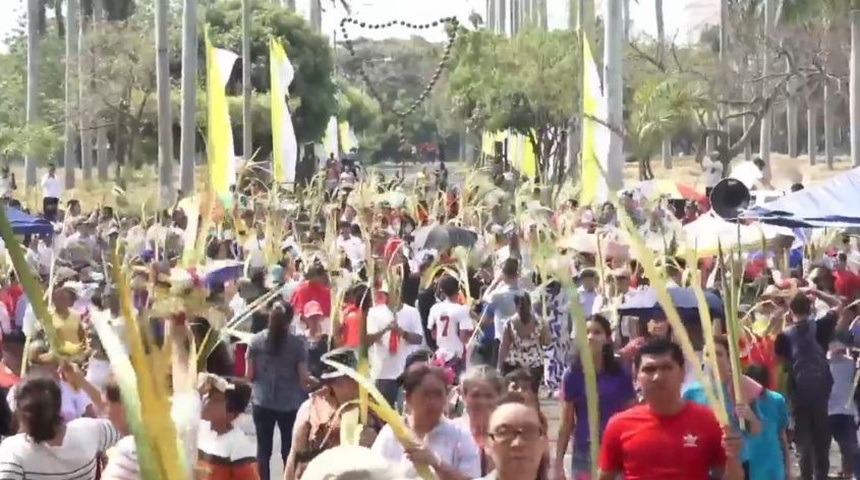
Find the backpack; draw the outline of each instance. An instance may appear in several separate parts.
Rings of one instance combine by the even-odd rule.
[[[792,355],[788,370],[790,399],[795,406],[802,406],[827,404],[833,385],[833,379],[824,349],[818,343],[816,338],[817,328],[816,321],[809,321],[807,325],[794,326],[785,332],[791,343]]]

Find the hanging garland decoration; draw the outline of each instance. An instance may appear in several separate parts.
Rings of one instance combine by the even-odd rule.
[[[347,25],[352,24],[364,29],[365,28],[373,30],[388,28],[397,25],[412,29],[421,30],[442,26],[446,26],[447,39],[442,56],[433,74],[420,95],[404,110],[391,106],[391,110],[398,118],[398,128],[401,145],[405,144],[406,140],[402,130],[404,118],[413,113],[427,98],[439,80],[449,59],[457,34],[459,22],[455,16],[441,18],[432,22],[421,24],[412,23],[401,20],[394,20],[382,23],[371,23],[357,20],[351,17],[344,17],[340,23],[340,28],[346,49],[353,59],[357,58],[353,41],[347,30]],[[382,104],[384,103],[383,98],[376,89],[362,63],[358,67],[358,73],[372,97]]]

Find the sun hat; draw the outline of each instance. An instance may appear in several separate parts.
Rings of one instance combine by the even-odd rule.
[[[348,347],[344,347],[338,349],[332,350],[321,358],[344,366],[354,370],[357,368],[358,358],[356,350]],[[320,380],[329,380],[344,377],[344,374],[326,363],[323,363],[323,370],[320,376]]]
[[[302,480],[404,480],[408,478],[402,468],[392,464],[379,454],[366,447],[347,445],[342,445],[323,451],[310,462],[302,475]]]

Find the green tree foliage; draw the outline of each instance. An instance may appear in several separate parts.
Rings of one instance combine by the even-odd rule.
[[[91,93],[82,105],[96,121],[109,127],[109,141],[118,165],[127,162],[137,165],[155,160],[155,127],[157,120],[155,94],[155,51],[152,38],[153,20],[148,2],[125,0],[121,2],[104,2],[119,8],[131,8],[135,12],[125,20],[108,21],[92,31],[90,41],[99,45],[99,57],[92,75],[86,79],[91,84]],[[260,0],[252,0],[254,13],[252,46],[254,95],[252,106],[255,145],[264,156],[271,150],[271,132],[268,90],[269,86],[268,42],[270,36],[281,40],[296,71],[289,102],[299,142],[312,142],[322,137],[328,118],[336,113],[335,87],[331,78],[333,56],[325,38],[312,32],[298,15],[288,9]],[[26,65],[26,34],[22,28],[8,40],[9,53],[0,55],[0,66],[4,73],[0,79],[0,151],[11,157],[20,157],[32,149],[33,139],[42,138],[43,148],[48,148],[61,139],[64,122],[63,102],[64,82],[64,41],[56,34],[57,24],[49,21],[47,34],[40,40],[39,92],[40,123],[25,131]],[[212,41],[218,47],[241,53],[240,1],[217,1],[208,5],[206,16]],[[171,72],[174,88],[172,96],[177,152],[178,146],[180,104],[178,87],[181,73],[180,23],[177,10],[171,25]],[[206,126],[205,58],[201,33],[197,113],[199,150],[205,150],[204,134]],[[235,96],[241,89],[241,64],[237,62],[228,90],[231,115],[235,127],[241,124],[241,97]],[[108,11],[109,18],[117,18],[124,10]],[[369,115],[356,106],[351,116]],[[234,139],[241,141],[240,129],[236,128]],[[37,155],[48,160],[53,155]]]
[[[402,121],[404,135],[410,146],[427,142],[442,146],[447,145],[455,152],[458,145],[456,132],[447,127],[450,115],[447,101],[444,96],[447,75],[443,74],[436,85],[433,94],[415,112],[401,120],[392,110],[405,109],[423,92],[440,62],[444,45],[430,42],[421,37],[414,36],[408,39],[389,38],[384,40],[354,39],[355,56],[350,55],[345,48],[338,48],[338,72],[352,87],[364,92],[370,90],[359,73],[360,68],[364,69],[373,87],[380,96],[379,113],[380,117],[372,126],[359,132],[362,148],[373,153],[374,159],[397,158],[404,154],[401,150],[400,137],[397,125]],[[447,70],[454,67],[453,59],[446,66]],[[348,95],[348,89],[341,90]]]
[[[312,142],[322,138],[329,118],[336,113],[335,86],[331,76],[334,66],[333,54],[325,38],[313,32],[301,17],[293,11],[267,0],[249,0],[252,14],[251,26],[252,85],[256,92],[264,93],[269,91],[269,38],[275,38],[281,41],[296,73],[290,92],[291,99],[297,100],[296,108],[292,111],[298,142]],[[206,9],[206,23],[212,43],[217,47],[241,53],[241,1],[236,0],[214,2],[213,6]],[[241,89],[241,66],[237,63],[231,82],[232,91],[237,94]],[[255,125],[255,136],[270,135],[270,126],[267,120],[264,125]]]
[[[538,156],[539,170],[546,176],[550,158],[560,156],[563,149],[563,133],[569,118],[576,113],[579,94],[580,67],[576,59],[578,38],[574,33],[566,31],[525,30],[511,40],[486,30],[462,31],[454,50],[454,67],[449,76],[448,91],[455,115],[475,131],[512,131],[526,136],[531,142]]]
[[[344,120],[349,123],[358,136],[368,132],[377,131],[381,126],[381,118],[382,114],[379,102],[372,98],[361,89],[350,84],[344,78],[338,79],[338,86],[340,93],[338,96],[338,118]]]

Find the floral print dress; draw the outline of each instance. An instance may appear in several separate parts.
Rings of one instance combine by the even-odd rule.
[[[563,374],[567,364],[570,348],[570,316],[566,313],[568,302],[563,292],[553,294],[542,292],[540,302],[535,304],[536,314],[546,321],[552,340],[550,344],[544,348],[544,387],[553,395],[558,392],[561,386]]]

